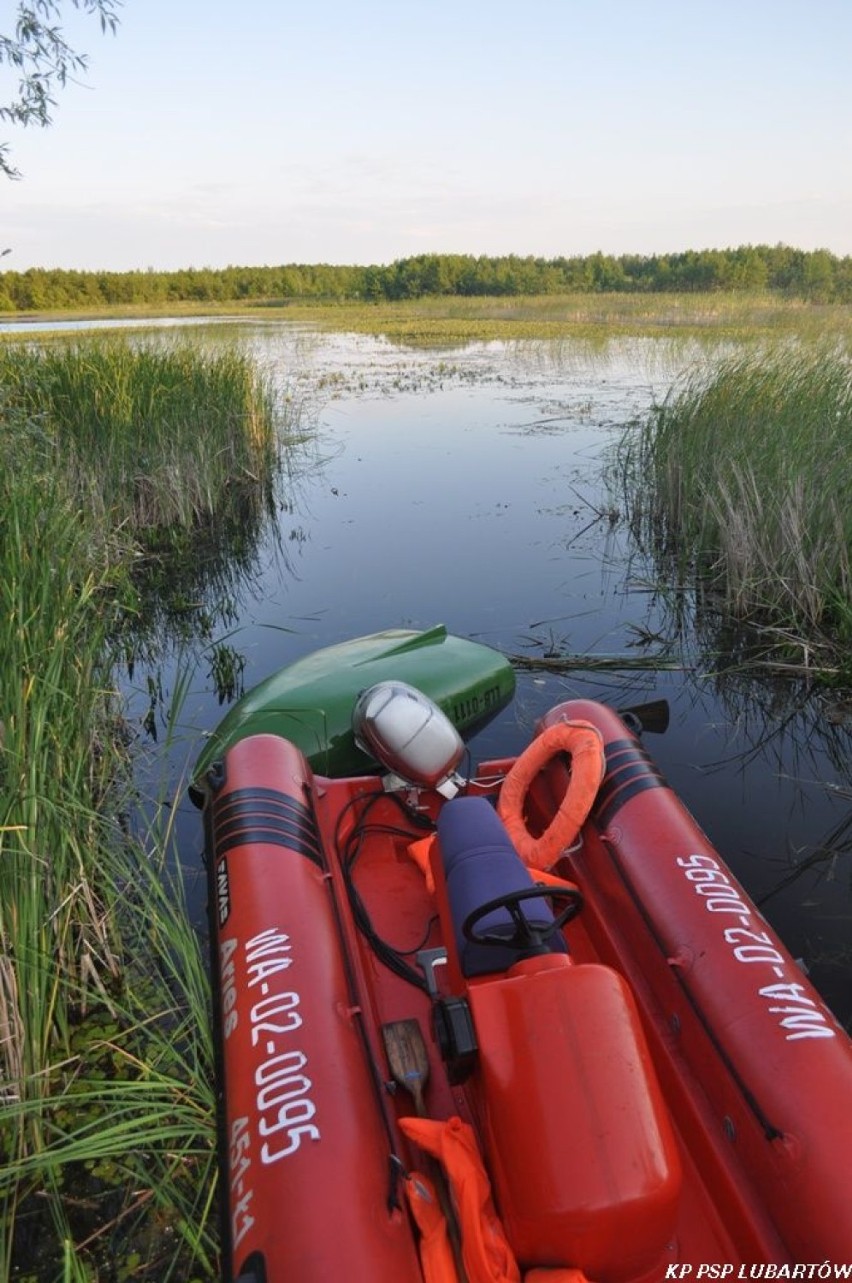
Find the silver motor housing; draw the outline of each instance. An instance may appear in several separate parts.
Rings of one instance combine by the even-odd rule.
[[[456,728],[440,708],[425,694],[404,682],[391,680],[378,683],[362,692],[356,701],[352,721],[356,743],[400,779],[415,786],[434,789],[446,797],[455,796],[461,782],[454,772],[464,753],[464,744]]]

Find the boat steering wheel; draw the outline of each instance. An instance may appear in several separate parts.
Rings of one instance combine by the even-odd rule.
[[[556,931],[560,930],[581,911],[584,903],[582,893],[574,886],[557,887],[541,883],[506,893],[479,906],[468,915],[462,925],[462,933],[470,943],[538,952],[544,951],[548,941]],[[546,898],[566,902],[560,913],[549,923],[533,923],[522,913],[521,904],[527,900]],[[496,928],[478,930],[478,923],[497,909],[507,909],[515,929],[510,936],[499,934]]]

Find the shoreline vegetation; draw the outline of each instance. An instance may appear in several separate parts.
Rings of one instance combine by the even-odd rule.
[[[714,617],[725,631],[741,630],[756,664],[839,684],[852,684],[852,525],[847,483],[852,471],[852,358],[848,345],[789,343],[740,351],[687,374],[641,426],[624,436],[616,469],[626,513],[635,541],[653,563],[658,581],[691,593],[705,618]]]
[[[121,321],[125,334],[137,321],[140,329],[159,318],[192,323],[204,318],[241,323],[283,322],[334,331],[370,334],[406,346],[453,346],[480,341],[522,341],[578,339],[601,344],[614,337],[655,337],[750,342],[788,336],[811,339],[822,337],[852,338],[852,303],[808,301],[763,291],[732,293],[660,293],[650,294],[598,293],[513,297],[433,297],[387,302],[285,300],[222,302],[177,301],[167,305],[142,304],[44,310],[14,316],[0,313],[8,328],[0,336],[0,348],[33,338],[24,322],[38,322],[40,339],[64,332],[69,323]]]
[[[166,531],[186,532],[222,519],[251,492],[262,505],[279,455],[276,416],[269,390],[246,357],[178,348],[164,352],[88,341],[70,346],[12,347],[0,352],[0,654],[0,1184],[0,1277],[24,1282],[213,1278],[216,1266],[215,1194],[216,1174],[215,1096],[207,969],[184,903],[166,798],[143,834],[133,793],[128,734],[113,688],[112,671],[144,606],[133,579],[140,560],[166,557]]]

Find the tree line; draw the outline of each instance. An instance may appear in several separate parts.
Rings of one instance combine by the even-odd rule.
[[[401,259],[387,266],[351,266],[326,264],[188,269],[173,271],[90,272],[40,268],[0,273],[0,313],[97,308],[137,304],[160,306],[178,302],[225,303],[244,301],[388,301],[437,296],[504,296],[607,292],[650,293],[664,292],[765,291],[814,302],[852,302],[852,257],[838,257],[826,250],[804,251],[786,246],[745,246],[729,249],[711,249],[653,256],[601,254],[559,258],[425,254]]]

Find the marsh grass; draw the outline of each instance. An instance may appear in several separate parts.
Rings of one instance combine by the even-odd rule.
[[[475,341],[580,338],[598,341],[620,335],[671,336],[749,340],[780,334],[835,334],[849,336],[852,331],[852,306],[807,304],[764,293],[621,294],[605,293],[591,294],[490,297],[443,296],[395,302],[318,304],[295,303],[282,306],[279,313],[288,320],[308,322],[327,328],[380,335],[402,344],[421,345],[463,344]]]
[[[149,833],[144,844],[129,838],[118,810],[127,763],[108,672],[109,605],[124,570],[94,523],[81,518],[63,478],[48,466],[42,437],[7,421],[0,451],[0,543],[4,566],[0,579],[0,1079],[0,1277],[28,1279],[167,1278],[180,1266],[213,1273],[214,1115],[206,975],[178,883],[167,874],[168,831]]]
[[[207,353],[183,343],[165,346],[114,338],[34,346],[0,345],[0,384],[7,414],[23,416],[38,424],[80,501],[94,517],[137,532],[177,526],[190,527],[221,506],[224,495],[240,487],[255,493],[274,467],[277,446],[274,391],[247,356],[235,349]]]
[[[111,679],[117,617],[134,597],[131,570],[164,522],[187,520],[191,530],[214,520],[234,490],[263,492],[274,435],[269,406],[257,420],[245,408],[223,417],[217,450],[201,448],[202,419],[181,416],[177,374],[189,368],[81,348],[46,356],[20,348],[0,363],[0,955],[0,1279],[80,1281],[214,1277],[215,1109],[207,975],[174,866],[168,806],[155,809],[154,827],[135,837],[127,741]],[[161,404],[176,411],[165,423],[156,420],[160,400],[129,392],[122,412],[114,360],[138,373],[171,371],[175,383]],[[154,504],[139,505],[138,477],[155,477],[176,451],[181,457],[181,486],[196,486],[186,507],[161,485]],[[221,365],[213,364],[207,403],[227,401]],[[236,472],[210,481],[194,477],[200,459]],[[86,418],[104,403],[96,431]],[[248,366],[236,370],[255,392]]]
[[[0,1194],[14,1211],[0,1231],[4,1277],[165,1280],[174,1277],[213,1277],[216,1269],[215,1205],[216,1183],[214,1082],[207,978],[197,941],[189,925],[180,883],[153,852],[129,843],[106,852],[102,880],[123,890],[117,921],[121,935],[121,972],[100,1002],[88,1004],[85,1016],[74,1005],[75,989],[66,981],[63,996],[73,1007],[68,1048],[54,1047],[42,1070],[43,1088],[38,1094],[23,1092],[6,1106],[0,1132],[4,1137],[15,1132],[38,1142],[22,1145],[15,1162],[0,1170]]]
[[[437,296],[395,301],[355,302],[275,300],[225,303],[176,301],[166,309],[138,304],[88,310],[74,315],[98,318],[138,318],[142,327],[146,317],[228,316],[243,320],[254,317],[314,325],[328,329],[381,335],[405,345],[459,345],[475,341],[583,337],[594,339],[621,334],[657,336],[666,335],[734,337],[747,340],[774,334],[851,334],[852,308],[849,304],[825,304],[785,298],[770,292],[697,292],[630,294],[619,292],[580,293],[515,296]],[[12,331],[3,337],[8,346],[20,345],[26,336]],[[53,313],[58,322],[68,320],[69,313]]]
[[[0,1050],[6,1096],[21,1076],[30,1078],[42,1068],[48,1044],[57,1034],[67,1046],[67,1019],[57,996],[62,974],[71,977],[81,997],[115,972],[116,964],[106,908],[93,893],[89,853],[104,841],[98,804],[109,785],[110,769],[103,751],[103,733],[110,719],[110,699],[100,662],[106,626],[99,599],[113,572],[102,550],[91,546],[60,484],[48,475],[35,476],[18,455],[13,470],[7,456],[0,485],[0,546],[3,550],[3,572],[0,576],[0,706],[3,724],[0,757]]]
[[[852,509],[848,498],[852,471],[852,361],[846,348],[790,344],[738,354],[693,375],[674,389],[638,434],[629,432],[622,446],[620,469],[633,530],[663,565],[666,578],[711,592],[715,608],[731,619],[760,625],[802,652],[830,644],[837,662],[852,635]]]

